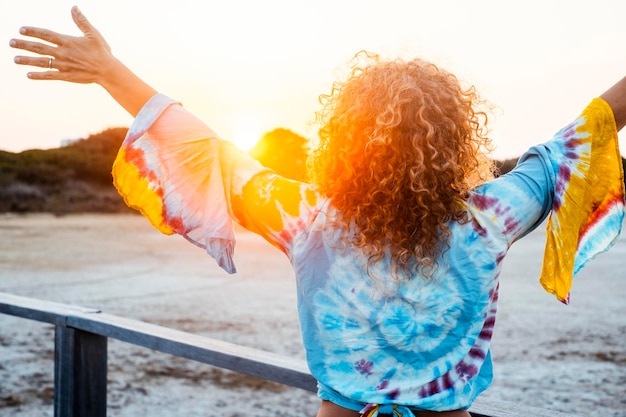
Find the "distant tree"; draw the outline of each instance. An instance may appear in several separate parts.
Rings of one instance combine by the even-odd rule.
[[[263,165],[273,170],[277,173],[288,178],[301,181],[306,180],[306,164],[309,148],[309,141],[305,138],[287,129],[282,128],[278,128],[265,134],[249,152],[250,155],[256,159]]]
[[[498,160],[494,161],[497,171],[496,173],[499,177],[499,175],[503,175],[515,168],[518,162],[518,158],[510,158],[512,159],[507,159],[502,161]]]

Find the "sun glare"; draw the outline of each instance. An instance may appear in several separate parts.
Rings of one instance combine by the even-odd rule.
[[[233,118],[233,133],[232,142],[239,148],[244,151],[248,151],[254,147],[263,135],[261,127],[261,122],[258,116],[247,114],[239,114]]]
[[[239,148],[244,151],[248,151],[252,149],[260,139],[262,135],[257,131],[253,129],[235,129],[233,140],[233,143]]]

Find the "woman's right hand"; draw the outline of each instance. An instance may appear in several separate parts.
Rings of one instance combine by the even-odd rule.
[[[62,34],[47,29],[25,26],[20,29],[20,34],[29,37],[38,39],[47,43],[21,39],[11,39],[10,46],[19,49],[37,54],[37,56],[17,55],[14,60],[16,64],[43,68],[45,71],[31,71],[26,75],[32,80],[58,80],[79,83],[96,83],[105,88],[114,99],[134,117],[149,98],[156,94],[155,90],[138,77],[114,57],[108,44],[102,35],[87,19],[75,5],[71,11],[72,19],[84,35],[79,37]]]

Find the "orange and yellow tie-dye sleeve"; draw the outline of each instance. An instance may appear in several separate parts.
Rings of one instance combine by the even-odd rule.
[[[320,196],[311,185],[282,177],[272,172],[267,172],[256,176],[243,188],[243,192],[237,200],[232,203],[234,217],[242,226],[258,234],[287,254],[291,252],[294,237],[308,225],[319,211],[318,207],[321,201]]]
[[[129,206],[138,210],[160,231],[166,234],[179,234],[196,245],[203,248],[229,273],[237,272],[232,257],[235,240],[229,202],[239,199],[244,186],[253,176],[266,170],[260,163],[221,139],[207,126],[177,103],[163,95],[157,94],[148,101],[134,121],[113,165],[114,184]]]
[[[621,156],[618,147],[617,132],[612,110],[604,100],[599,98],[592,101],[576,121],[558,132],[563,139],[559,144],[564,147],[561,159],[557,161],[558,167],[552,211],[547,224],[547,239],[540,281],[543,287],[564,303],[568,303],[572,277],[590,260],[600,253],[610,248],[620,234],[624,213],[624,182]]]

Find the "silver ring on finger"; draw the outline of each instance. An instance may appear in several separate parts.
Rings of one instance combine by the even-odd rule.
[[[48,64],[48,68],[51,69],[52,69],[53,58],[51,57],[49,57]]]

